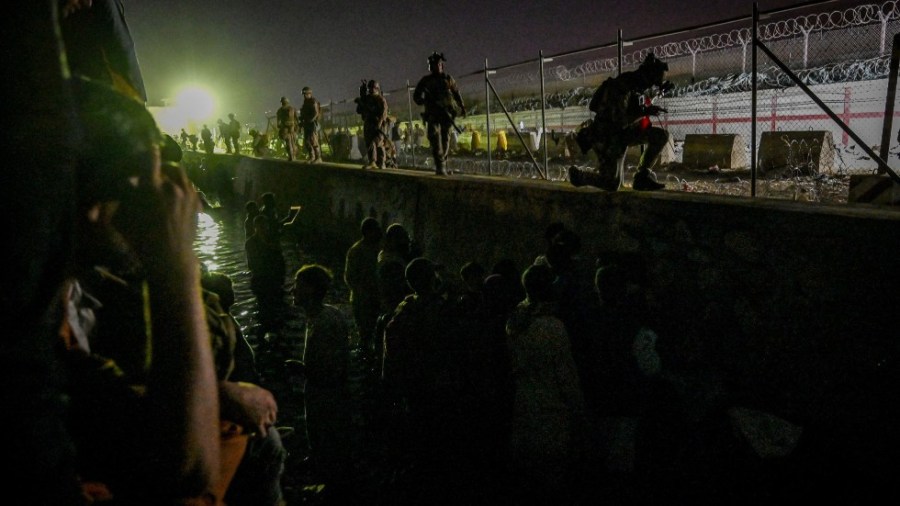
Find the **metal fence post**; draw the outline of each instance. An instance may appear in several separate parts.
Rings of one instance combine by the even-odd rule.
[[[542,127],[541,138],[543,145],[543,156],[545,172],[545,179],[549,179],[548,150],[546,124],[546,103],[545,92],[544,69],[545,60],[543,56],[543,50],[539,50],[539,54],[540,66],[539,64],[540,74],[541,111],[541,119]],[[551,57],[545,61],[552,61]]]
[[[758,9],[758,3],[754,1],[752,12],[752,25],[751,29],[752,33],[751,74],[751,146],[750,150],[751,178],[751,198],[756,197],[757,169],[757,73],[758,31],[759,14]]]
[[[617,76],[621,75],[622,71],[623,59],[623,42],[622,31],[620,28],[617,32]]]
[[[882,160],[887,161],[890,147],[894,106],[898,76],[898,70],[900,70],[900,33],[894,35],[893,41],[892,52],[889,69],[888,85],[885,112],[880,153]],[[885,174],[886,170],[879,163],[878,174]]]
[[[488,168],[488,175],[492,175],[492,164],[491,141],[490,110],[490,99],[489,76],[490,72],[488,68],[488,59],[485,58],[484,68],[485,92],[486,124],[485,122],[486,130],[486,142],[487,150],[486,152]],[[474,149],[472,149],[473,153],[474,156]]]
[[[417,167],[417,162],[416,158],[415,147],[412,143],[413,133],[413,124],[411,92],[410,82],[408,79],[406,82],[406,86],[408,98],[408,102],[409,120],[407,128],[407,146],[412,153],[413,167]]]

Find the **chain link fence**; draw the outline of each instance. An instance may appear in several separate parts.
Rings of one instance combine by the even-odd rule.
[[[453,172],[519,178],[542,178],[566,183],[570,166],[596,167],[594,154],[580,152],[573,135],[592,114],[587,107],[594,90],[605,80],[623,71],[635,70],[649,52],[668,63],[668,78],[676,87],[654,102],[668,111],[651,120],[670,132],[670,141],[656,167],[658,179],[670,190],[745,195],[802,200],[846,201],[846,181],[850,174],[875,172],[878,164],[769,57],[757,49],[756,115],[752,107],[753,46],[751,9],[739,18],[656,36],[622,40],[558,55],[533,55],[522,63],[495,68],[490,67],[455,76],[470,115],[457,122],[464,132],[455,137],[449,166]],[[892,39],[900,27],[898,0],[877,3],[844,0],[761,13],[757,38],[804,84],[869,146],[878,151],[882,136]],[[397,126],[392,133],[400,167],[428,169],[432,163],[418,107],[411,102],[409,88],[384,91]],[[362,125],[352,98],[326,105],[325,131],[330,135],[345,132],[352,138]],[[900,146],[895,125],[887,163],[893,170],[900,166]],[[751,188],[751,147],[756,146],[759,187]],[[641,147],[632,147],[626,158],[626,177],[638,161]],[[335,151],[335,159],[361,160],[362,152]],[[757,125],[755,140],[751,137],[754,115]],[[357,151],[362,139],[350,142]]]

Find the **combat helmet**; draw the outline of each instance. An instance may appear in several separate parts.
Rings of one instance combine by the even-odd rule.
[[[639,66],[639,70],[651,80],[652,84],[659,86],[663,86],[665,84],[663,80],[666,72],[669,70],[668,64],[657,58],[653,52],[647,54],[644,60]]]
[[[439,53],[435,51],[430,55],[428,56],[427,60],[429,64],[430,64],[442,61],[446,61],[446,58],[445,58],[443,53]]]
[[[640,64],[640,68],[653,69],[651,70],[667,72],[669,68],[667,63],[657,58],[654,53],[650,52],[646,56],[642,63]]]

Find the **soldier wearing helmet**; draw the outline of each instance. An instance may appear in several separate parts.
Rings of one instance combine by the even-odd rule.
[[[634,190],[645,191],[662,189],[665,185],[658,182],[654,173],[650,170],[668,141],[668,132],[663,128],[652,126],[649,118],[667,110],[652,104],[653,97],[670,89],[672,84],[664,80],[669,65],[649,53],[637,70],[622,73],[603,82],[593,95],[589,109],[595,113],[593,120],[578,133],[578,142],[583,152],[593,149],[599,161],[598,172],[584,171],[574,167],[570,171],[570,180],[575,186],[592,185],[614,192],[621,187],[624,177],[624,160],[628,146],[648,144],[643,152],[632,186]]]
[[[296,155],[297,113],[287,97],[281,97],[281,105],[276,114],[277,124],[279,136],[284,143],[285,148],[289,161],[293,161]]]
[[[367,164],[362,167],[365,169],[385,169],[386,157],[385,144],[388,140],[384,129],[388,116],[388,104],[381,92],[379,83],[375,80],[362,81],[364,85],[360,87],[360,96],[357,100],[357,111],[363,119],[363,135],[366,148]]]
[[[302,89],[304,100],[300,110],[300,122],[303,129],[304,137],[304,146],[307,153],[307,159],[313,163],[318,163],[322,161],[321,152],[318,137],[318,124],[321,114],[320,103],[313,97],[311,88],[307,86]]]
[[[415,88],[413,99],[415,103],[424,107],[422,117],[427,125],[427,137],[430,143],[435,166],[435,175],[447,175],[445,167],[449,152],[450,129],[455,127],[455,117],[460,116],[465,117],[466,109],[454,79],[444,72],[444,63],[445,59],[443,53],[433,52],[428,58],[429,74],[421,78]]]
[[[230,139],[230,144],[233,148],[234,154],[240,154],[240,136],[241,124],[236,118],[234,113],[229,113],[228,116],[229,120],[228,125],[228,135]],[[229,144],[227,141],[225,145]]]

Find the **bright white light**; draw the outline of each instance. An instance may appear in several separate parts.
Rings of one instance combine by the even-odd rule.
[[[181,89],[176,95],[173,101],[173,106],[182,113],[185,119],[189,122],[196,122],[201,123],[213,120],[217,111],[218,104],[214,94],[207,88],[197,85],[190,85]]]
[[[211,90],[199,85],[188,85],[181,88],[173,99],[167,101],[167,107],[149,107],[150,111],[163,131],[171,134],[177,138],[182,127],[189,133],[198,134],[203,124],[213,126],[219,112],[217,100]]]

